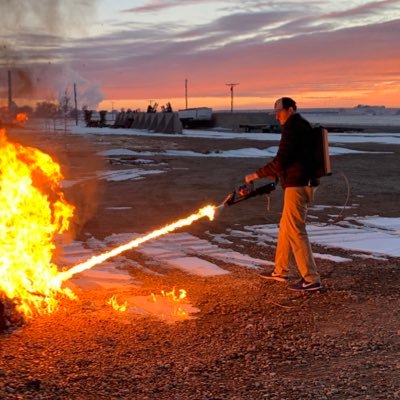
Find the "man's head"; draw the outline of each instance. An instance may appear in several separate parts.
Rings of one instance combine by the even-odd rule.
[[[291,98],[287,97],[283,97],[276,100],[274,107],[276,118],[280,123],[281,125],[285,124],[285,123],[292,114],[296,112],[297,108],[296,102]]]

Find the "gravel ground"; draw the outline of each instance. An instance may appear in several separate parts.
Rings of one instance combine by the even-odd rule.
[[[176,286],[187,289],[189,302],[200,311],[191,319],[169,323],[153,317],[132,313],[117,313],[103,303],[110,293],[99,290],[81,291],[79,302],[65,303],[57,313],[32,320],[20,328],[0,335],[0,399],[261,399],[400,399],[400,294],[400,258],[382,260],[354,258],[352,253],[337,249],[336,254],[354,260],[340,264],[319,260],[318,265],[325,287],[323,292],[304,295],[289,291],[285,284],[265,282],[255,270],[209,260],[232,272],[227,275],[204,278],[154,265],[150,267],[155,273],[149,274],[131,268],[130,273],[142,286],[125,289],[124,295],[141,296]],[[146,180],[102,183],[89,181],[66,192],[79,208],[74,227],[75,237],[82,239],[89,233],[100,239],[114,232],[146,232],[192,213],[206,202],[220,202],[242,178],[260,164],[260,160],[161,158],[168,166],[165,174],[149,176]],[[31,131],[10,131],[9,136],[47,151],[60,161],[68,179],[81,177],[97,168],[121,168],[109,160],[105,163],[94,154],[107,148],[170,148],[204,151],[245,147],[268,147],[263,143],[176,138],[134,137],[92,135],[84,139],[78,136]],[[400,150],[397,146],[385,146],[395,154],[344,156],[333,159],[334,170],[345,171],[351,185],[351,202],[360,204],[349,212],[364,215],[398,216],[399,184],[397,162]],[[204,238],[206,232],[219,233],[233,227],[239,229],[245,225],[275,222],[279,219],[281,192],[277,190],[266,218],[263,200],[253,199],[232,207],[215,222],[202,221],[185,230]],[[334,176],[320,189],[320,204],[344,204],[345,188],[340,176]],[[251,243],[235,242],[225,246],[257,258],[273,259],[273,249]],[[123,218],[117,219],[105,207],[133,205]],[[385,145],[351,145],[355,149],[383,150]],[[125,256],[135,261],[143,262],[139,253],[130,250]],[[321,210],[320,222],[329,219]],[[315,246],[313,250],[322,254],[325,249]]]

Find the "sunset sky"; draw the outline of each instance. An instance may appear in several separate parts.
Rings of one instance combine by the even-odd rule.
[[[363,1],[359,0],[293,0],[289,1],[237,0],[37,0],[2,0],[0,7],[2,22],[0,29],[1,53],[0,89],[3,100],[7,98],[6,69],[12,69],[16,99],[56,99],[66,88],[70,93],[74,81],[78,86],[80,105],[100,103],[99,108],[146,108],[150,101],[164,104],[170,100],[174,109],[185,108],[185,78],[188,83],[188,107],[207,106],[219,109],[230,109],[230,90],[226,83],[239,83],[234,88],[234,109],[269,109],[278,96],[293,96],[301,107],[351,107],[361,104],[400,107],[400,0]]]

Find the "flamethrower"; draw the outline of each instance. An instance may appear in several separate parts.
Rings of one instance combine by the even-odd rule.
[[[275,183],[271,182],[264,185],[257,187],[255,186],[254,182],[248,183],[242,185],[235,188],[233,192],[227,196],[222,204],[230,206],[237,203],[259,195],[271,193],[276,187]]]
[[[215,207],[215,216],[218,216],[222,210],[226,206],[231,206],[235,204],[253,197],[264,194],[269,195],[276,188],[276,184],[273,182],[269,182],[261,186],[256,186],[253,181],[252,183],[245,183],[241,185],[236,187],[224,200],[219,206]],[[269,205],[269,198],[268,203]]]

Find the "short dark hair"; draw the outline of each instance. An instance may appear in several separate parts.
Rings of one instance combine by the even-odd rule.
[[[274,107],[275,111],[278,111],[284,109],[286,110],[290,108],[291,106],[296,112],[297,108],[296,103],[292,98],[286,97],[282,97],[275,101]]]

